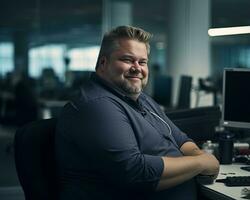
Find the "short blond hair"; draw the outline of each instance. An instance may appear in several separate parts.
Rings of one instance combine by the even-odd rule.
[[[112,52],[119,48],[119,39],[124,39],[122,38],[128,39],[137,40],[137,41],[145,43],[148,55],[149,55],[150,51],[150,47],[149,42],[152,36],[152,34],[140,28],[131,26],[118,26],[105,34],[102,41],[100,50],[96,65],[96,69],[99,65],[100,57],[105,56],[109,58],[109,57]]]

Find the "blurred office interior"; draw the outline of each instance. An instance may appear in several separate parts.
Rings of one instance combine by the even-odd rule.
[[[19,185],[15,170],[13,152],[13,137],[17,128],[30,121],[42,118],[57,117],[61,107],[76,93],[78,88],[94,69],[102,36],[105,32],[118,25],[131,25],[140,27],[154,34],[151,44],[151,53],[149,65],[150,71],[150,77],[148,86],[145,91],[161,104],[166,112],[181,109],[186,109],[207,106],[220,106],[222,89],[222,73],[224,68],[250,68],[250,32],[244,34],[224,35],[219,36],[208,34],[208,30],[220,28],[250,26],[250,0],[126,0],[35,0],[1,0],[0,5],[0,199],[23,199],[22,192]]]

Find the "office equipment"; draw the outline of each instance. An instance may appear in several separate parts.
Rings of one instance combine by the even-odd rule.
[[[246,167],[241,167],[241,169],[245,170],[249,172],[250,172],[250,166],[244,166]]]
[[[249,88],[250,82],[250,69],[234,68],[224,69],[223,80],[223,95],[222,118],[222,124],[224,127],[235,128],[245,128],[250,129],[250,86]]]
[[[250,186],[227,187],[224,183],[218,182],[214,182],[213,184],[207,185],[200,185],[200,189],[203,196],[209,198],[207,199],[216,200],[230,200],[234,199],[239,200],[244,200],[246,199],[244,195],[242,195],[242,190]],[[233,164],[231,165],[220,165],[220,172],[217,179],[224,179],[228,176],[249,176],[249,172],[241,169],[241,167],[246,166],[244,165],[237,164]]]
[[[220,182],[225,184],[227,186],[250,186],[250,176],[228,176],[224,179],[217,179],[216,182]]]
[[[170,111],[166,111],[166,115],[184,132],[191,138],[195,141],[198,142],[202,141],[211,140],[215,138],[215,127],[218,126],[221,118],[221,112],[219,107],[217,106],[209,106],[205,107],[201,107],[188,109],[174,110]]]
[[[57,199],[56,174],[55,164],[54,145],[54,138],[56,123],[56,119],[51,118],[53,119],[49,119],[32,122],[17,130],[15,137],[14,143],[15,151],[15,158],[16,168],[19,180],[24,191],[25,197],[26,200],[52,200]]]
[[[236,163],[245,164],[250,164],[250,157],[246,155],[236,155],[234,158],[234,162]],[[250,169],[250,166],[249,167]]]
[[[225,134],[220,134],[219,139],[219,156],[220,164],[231,164],[232,162],[233,155],[233,151],[234,143],[233,145],[234,139],[234,134],[230,134],[229,133]]]
[[[250,188],[243,188],[241,192],[242,196],[243,194],[245,199],[250,199]]]
[[[234,142],[233,147],[234,149],[239,150],[248,150],[249,148],[249,144],[245,142]],[[214,148],[218,148],[218,143],[212,143],[212,145]],[[250,156],[248,159],[250,160]],[[246,157],[248,157],[247,154]]]

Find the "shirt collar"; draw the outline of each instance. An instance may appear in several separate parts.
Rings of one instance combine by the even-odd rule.
[[[94,72],[93,74],[92,72],[90,79],[95,82],[97,83],[109,91],[125,101],[129,104],[136,107],[137,109],[141,109],[143,100],[145,99],[145,97],[142,92],[138,97],[137,101],[135,101],[129,97],[124,94],[119,88],[116,88],[108,82],[103,79]]]

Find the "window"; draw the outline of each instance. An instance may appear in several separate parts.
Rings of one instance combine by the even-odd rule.
[[[60,79],[63,79],[64,77],[65,66],[64,59],[65,49],[65,45],[44,45],[46,46],[32,48],[29,52],[29,73],[31,77],[35,77],[36,78],[40,76],[44,68],[52,68]]]
[[[60,79],[64,79],[65,71],[66,66],[64,60],[66,54],[66,45],[47,45],[45,46],[32,48],[29,52],[29,72],[30,76],[36,78],[40,76],[44,68],[52,68]],[[94,71],[96,62],[100,47],[98,46],[91,46],[93,47],[78,48],[70,49],[67,53],[68,58],[70,60],[68,68],[69,70],[90,71]]]
[[[9,72],[13,71],[14,67],[14,48],[12,43],[8,42],[3,42],[5,43],[0,43],[0,76],[4,76],[7,72]]]
[[[68,54],[70,61],[69,66],[69,70],[73,70],[88,71],[94,71],[98,55],[100,48],[99,46],[91,46],[93,47],[77,48],[71,49],[68,53]]]

